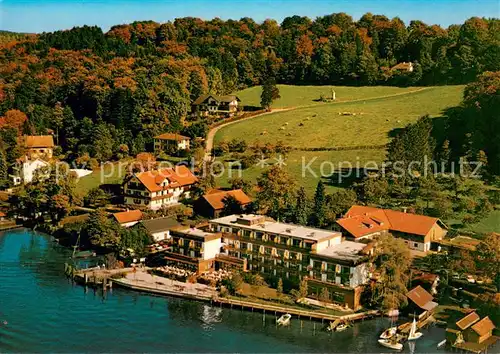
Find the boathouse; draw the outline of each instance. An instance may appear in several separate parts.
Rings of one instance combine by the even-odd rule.
[[[420,320],[425,318],[439,305],[433,301],[433,296],[422,287],[420,285],[410,290],[406,295],[409,300],[409,305],[407,309],[410,314],[414,314]]]

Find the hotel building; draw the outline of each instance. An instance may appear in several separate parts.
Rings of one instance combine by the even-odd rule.
[[[307,277],[310,292],[319,295],[323,288],[327,289],[331,300],[349,308],[356,309],[360,307],[360,295],[364,285],[369,279],[369,265],[367,261],[367,256],[371,246],[366,244],[343,241],[341,233],[337,232],[278,222],[260,215],[248,214],[232,215],[212,220],[208,223],[211,232],[222,233],[222,245],[227,256],[238,259],[246,259],[248,270],[262,273],[269,278],[280,278],[294,286],[298,284],[303,277]]]

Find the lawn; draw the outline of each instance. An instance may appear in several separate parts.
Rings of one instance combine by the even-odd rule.
[[[238,139],[243,139],[250,143],[258,141],[266,143],[274,143],[281,141],[288,145],[298,148],[346,147],[350,146],[386,144],[395,130],[402,128],[415,121],[422,116],[428,114],[434,117],[440,116],[446,108],[458,105],[462,98],[463,86],[442,86],[425,88],[415,92],[409,92],[391,97],[378,98],[368,95],[365,100],[340,103],[322,103],[311,106],[280,112],[235,123],[220,129],[215,136],[215,141]],[[349,88],[353,90],[358,90],[358,100],[366,92],[373,94],[373,91],[364,91],[368,88]],[[304,98],[287,97],[283,94],[283,99],[289,102],[295,99],[300,102],[304,102]],[[346,112],[357,115],[341,115]],[[385,92],[389,88],[384,88],[381,93]]]
[[[125,175],[127,166],[126,161],[122,161],[120,162],[108,163],[104,164],[98,169],[94,170],[92,174],[81,178],[78,182],[78,191],[85,195],[89,190],[98,187],[102,184],[118,184],[122,182]]]
[[[495,210],[481,220],[479,223],[467,225],[464,230],[477,232],[482,233],[488,233],[495,232],[500,233],[500,210]]]
[[[326,97],[331,97],[332,91],[332,87],[335,91],[336,95],[336,102],[350,101],[357,99],[364,99],[384,96],[404,93],[419,90],[418,87],[403,88],[387,86],[366,86],[362,87],[342,86],[306,86],[278,85],[281,98],[277,100],[273,103],[273,108],[283,108],[322,104],[318,100],[322,94]],[[262,90],[261,86],[250,87],[236,93],[241,100],[241,105],[256,106],[260,106],[260,97]]]
[[[284,167],[296,181],[299,186],[303,186],[308,194],[312,195],[320,178],[325,183],[327,192],[333,192],[336,188],[345,186],[345,180],[342,178],[339,184],[339,175],[334,173],[343,167],[348,167],[350,163],[355,168],[357,164],[362,168],[369,162],[381,163],[385,157],[385,150],[351,150],[349,151],[291,151],[285,158]],[[241,177],[246,180],[253,182],[268,168],[255,165],[247,169],[241,171]],[[232,177],[237,177],[239,170],[230,170],[226,169],[226,173],[217,180],[221,187],[229,187],[228,181],[231,177],[229,171],[232,173]],[[271,165],[276,163],[276,159],[270,159],[267,164]],[[327,178],[333,174],[333,178]]]

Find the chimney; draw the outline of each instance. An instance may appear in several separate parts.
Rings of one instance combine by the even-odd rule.
[[[407,207],[403,207],[403,212],[406,213],[407,213]]]

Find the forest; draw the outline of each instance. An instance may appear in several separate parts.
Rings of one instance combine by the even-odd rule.
[[[195,18],[182,18],[162,24],[149,21],[114,26],[105,34],[100,28],[87,26],[49,33],[24,35],[1,32],[0,37],[0,134],[2,146],[0,159],[11,163],[21,154],[16,147],[16,136],[23,134],[55,134],[60,157],[70,161],[84,162],[92,159],[103,161],[135,155],[150,148],[153,136],[164,131],[179,132],[193,137],[203,135],[207,129],[206,121],[187,122],[190,103],[202,93],[226,94],[273,79],[278,83],[322,85],[441,85],[473,82],[480,73],[500,70],[500,19],[471,18],[464,23],[446,28],[417,21],[406,24],[399,19],[367,13],[357,21],[345,13],[337,13],[313,19],[299,16],[286,17],[281,24],[271,19],[258,23],[249,18],[223,21],[217,18],[207,21]],[[463,108],[454,112],[455,120],[465,119],[468,123],[457,134],[462,134],[451,144],[462,150],[463,130],[479,126],[486,134],[470,137],[476,151],[485,150],[491,162],[498,156],[498,146],[486,148],[493,133],[490,123],[477,123],[461,117],[475,116],[474,95],[482,95],[484,104],[489,104],[488,88],[474,90],[471,85]],[[398,72],[390,69],[400,62],[413,62],[415,69],[411,72]],[[489,85],[499,77],[482,78],[484,84]],[[496,173],[499,167],[493,164]]]

